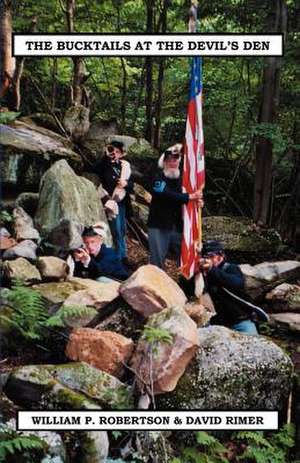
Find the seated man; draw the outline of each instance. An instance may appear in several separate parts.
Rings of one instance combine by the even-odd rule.
[[[122,263],[115,250],[106,246],[103,242],[106,232],[101,226],[95,226],[91,227],[86,227],[83,232],[82,237],[84,246],[72,252],[75,262],[74,276],[85,277],[102,281],[110,281],[107,279],[122,280],[126,280],[129,276],[128,272]]]
[[[258,311],[260,316],[265,315],[263,311],[250,303],[244,299],[243,291],[244,287],[244,277],[238,265],[226,262],[226,259],[223,246],[217,241],[212,241],[205,242],[202,249],[202,257],[199,264],[200,268],[204,277],[205,285],[214,303],[217,315],[211,319],[212,324],[224,325],[232,329],[249,334],[254,335],[258,334],[255,323],[252,320],[252,313]],[[194,282],[197,287],[197,275]]]

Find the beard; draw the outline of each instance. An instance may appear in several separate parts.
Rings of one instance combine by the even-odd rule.
[[[164,176],[170,179],[178,179],[180,176],[180,169],[178,168],[166,168],[166,166],[163,170]]]

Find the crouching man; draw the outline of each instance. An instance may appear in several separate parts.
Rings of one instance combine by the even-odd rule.
[[[255,324],[253,320],[253,316],[260,318],[263,321],[268,321],[268,317],[263,310],[246,300],[243,293],[244,285],[244,277],[238,265],[226,262],[226,258],[223,246],[217,241],[212,240],[204,243],[202,250],[202,257],[199,263],[199,270],[203,273],[206,289],[210,295],[214,303],[217,314],[211,321],[212,324],[224,325],[234,330],[251,335],[257,335],[258,333]],[[197,275],[195,278],[195,292],[197,295]]]
[[[104,244],[104,239],[106,235],[106,230],[101,224],[97,224],[90,227],[86,227],[83,232],[82,237],[84,245],[80,248],[73,251],[73,256],[75,263],[74,276],[91,278],[99,281],[120,280],[124,280],[128,278],[129,274],[115,250],[109,247]]]

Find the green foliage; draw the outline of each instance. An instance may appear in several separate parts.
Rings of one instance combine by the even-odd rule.
[[[150,345],[152,349],[153,353],[156,353],[158,348],[158,344],[160,343],[164,343],[171,344],[173,340],[173,338],[172,334],[168,332],[168,330],[161,328],[157,328],[150,326],[146,325],[143,331],[142,337],[141,338],[150,344]]]
[[[293,425],[285,425],[279,432],[265,433],[258,431],[242,431],[233,433],[229,442],[222,443],[210,434],[206,432],[196,432],[196,440],[198,445],[194,447],[183,448],[181,456],[173,459],[171,463],[228,463],[232,461],[250,463],[289,463],[289,451],[294,446],[295,430]],[[233,453],[233,444],[234,443],[235,450]]]
[[[242,441],[247,444],[247,448],[243,454],[237,460],[243,462],[253,461],[256,463],[286,463],[289,451],[294,445],[295,428],[291,425],[286,425],[277,433],[272,433],[269,438],[264,437],[263,432],[252,432],[246,431],[238,432],[235,437],[238,441]]]
[[[13,308],[13,314],[12,319],[1,315],[0,317],[15,327],[22,335],[26,340],[39,340],[41,337],[41,327],[46,321],[48,317],[41,294],[33,289],[21,286],[17,284],[12,288],[7,297],[8,305]]]
[[[45,326],[51,327],[55,328],[64,327],[68,324],[68,320],[73,319],[80,318],[89,317],[94,315],[95,311],[94,309],[86,306],[75,305],[69,306],[64,306],[59,309],[55,314],[47,319],[45,323]]]
[[[14,121],[21,113],[19,112],[5,111],[7,112],[0,112],[0,123],[2,124],[6,124]]]
[[[0,463],[3,463],[11,461],[18,461],[24,463],[32,463],[37,455],[44,453],[45,448],[45,444],[42,440],[37,437],[33,435],[27,436],[18,435],[15,431],[4,425],[0,425]]]
[[[31,288],[22,286],[22,282],[15,282],[15,284],[9,292],[7,298],[7,305],[13,309],[12,315],[8,317],[5,315],[0,315],[0,319],[12,326],[27,340],[34,341],[41,341],[48,332],[47,329],[66,327],[68,319],[73,318],[87,317],[94,314],[94,310],[85,306],[68,306],[61,308],[54,316],[49,316],[42,296],[39,292]]]
[[[0,222],[1,224],[10,223],[13,221],[13,217],[9,212],[5,210],[1,210],[0,213]]]
[[[272,143],[273,149],[275,153],[280,154],[286,150],[288,146],[288,140],[285,134],[283,134],[281,128],[277,124],[267,123],[259,123],[261,124],[253,125],[252,130],[252,134],[258,137],[262,137],[268,140]]]

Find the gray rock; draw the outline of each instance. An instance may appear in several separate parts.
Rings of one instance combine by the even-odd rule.
[[[109,446],[109,442],[107,432],[103,431],[89,431],[81,433],[80,441],[81,453],[81,457],[77,461],[80,463],[105,463],[106,459],[108,456]]]
[[[132,408],[132,392],[130,388],[114,377],[87,364],[82,362],[59,365],[29,365],[16,368],[11,371],[3,386],[4,393],[16,404],[29,409],[44,409],[53,410],[60,409],[64,410],[71,409],[98,409],[102,407],[116,409]]]
[[[272,290],[268,293],[267,293],[265,297],[269,304],[272,312],[276,312],[280,313],[287,312],[291,312],[300,313],[300,286],[286,283],[281,283],[283,284],[277,286]]]
[[[298,279],[300,278],[300,262],[291,260],[286,261],[272,262],[264,262],[253,266],[246,264],[240,265],[241,270],[245,278],[245,292],[254,299],[262,295],[279,284],[285,282]]]
[[[272,314],[271,317],[271,321],[276,325],[287,329],[298,334],[300,334],[300,313],[292,313],[286,312],[288,313],[282,313]]]
[[[80,140],[88,132],[90,125],[89,119],[90,109],[82,105],[74,105],[67,109],[63,121],[64,126],[66,130],[71,136],[73,140]]]
[[[132,408],[133,404],[132,389],[120,381],[115,377],[105,372],[91,366],[84,362],[73,362],[69,363],[46,367],[54,378],[66,387],[84,394],[90,399],[97,401],[103,408],[118,409]]]
[[[4,148],[2,161],[0,167],[2,184],[22,190],[26,190],[37,191],[41,176],[57,159],[66,158],[74,165],[80,166],[82,162],[81,158],[77,153],[73,151],[73,146],[67,139],[52,131],[36,125],[28,121],[26,122],[18,120],[8,125],[1,124],[0,128],[1,132],[1,144]]]
[[[3,264],[3,271],[5,276],[10,280],[19,280],[26,284],[36,283],[41,281],[41,276],[37,268],[25,259],[23,258],[19,258],[12,261],[5,261]]]
[[[252,336],[238,333],[221,326],[212,326],[199,329],[200,350],[179,381],[174,392],[157,397],[158,408],[171,410],[190,409],[215,410],[219,409],[236,410],[283,410],[290,392],[293,367],[292,363],[288,356],[274,343],[259,336]]]
[[[99,157],[99,153],[103,154],[103,150],[106,142],[107,137],[113,134],[117,134],[118,130],[116,121],[113,120],[109,121],[98,120],[94,120],[91,124],[88,132],[84,138],[82,144],[90,159],[94,160]]]
[[[34,227],[33,220],[25,210],[20,207],[16,207],[13,211],[14,225],[13,224],[15,238],[19,241],[22,240],[34,240],[39,241],[40,237],[39,233]]]
[[[63,260],[56,257],[50,256],[45,256],[43,257],[39,257],[37,261],[37,267],[39,270],[43,279],[50,280],[62,280],[66,279],[68,272],[68,267],[67,263]]]
[[[30,240],[25,240],[6,250],[3,254],[3,258],[4,260],[9,259],[15,259],[21,257],[31,260],[36,260],[37,255],[36,257],[37,244],[34,242]]]
[[[4,392],[16,405],[33,410],[41,409],[56,410],[76,410],[80,409],[84,410],[95,409],[99,409],[99,405],[95,402],[89,399],[83,394],[64,386],[59,382],[54,379],[49,370],[46,369],[44,365],[26,365],[28,366],[19,367],[11,371],[4,388]]]
[[[44,175],[41,179],[39,201],[37,213],[35,217],[35,223],[44,236],[48,234],[55,227],[59,224],[62,219],[73,220],[83,225],[91,225],[102,220],[107,224],[106,216],[95,187],[90,181],[82,177],[77,176],[65,160],[62,160],[55,163]]]

